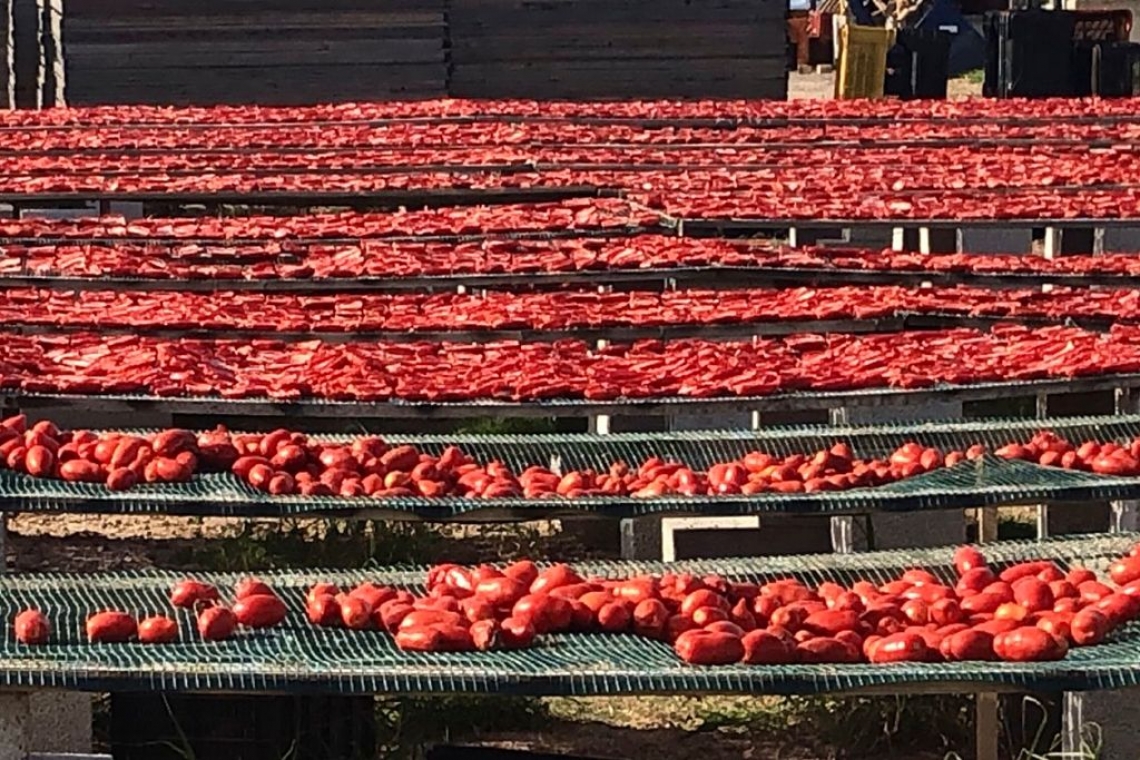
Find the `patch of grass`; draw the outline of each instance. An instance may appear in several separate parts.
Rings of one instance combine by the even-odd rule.
[[[244,572],[267,569],[324,567],[331,568],[356,568],[371,565],[407,564],[427,561],[443,538],[437,530],[424,524],[360,521],[307,521],[285,520],[275,524],[246,522],[235,535],[199,543],[182,560],[185,565],[219,571]]]
[[[508,730],[540,730],[549,720],[549,713],[543,702],[537,698],[485,697],[441,697],[437,698],[407,698],[395,700],[377,700],[378,729],[381,757],[391,760],[410,760],[419,757],[424,747],[435,743],[475,740],[482,734]]]
[[[959,78],[964,80],[973,84],[979,84],[984,82],[985,73],[983,69],[977,69],[963,73]]]
[[[943,751],[968,745],[971,739],[972,701],[965,697],[915,697],[895,696],[850,698],[810,697],[665,697],[614,699],[577,699],[563,698],[548,701],[550,716],[563,720],[598,723],[641,730],[671,728],[692,732],[707,731],[748,732],[795,744],[808,743],[841,748],[843,757],[881,757],[884,753],[903,751]]]

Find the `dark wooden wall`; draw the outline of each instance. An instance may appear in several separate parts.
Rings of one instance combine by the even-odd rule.
[[[447,91],[443,0],[140,0],[64,0],[62,27],[67,103],[75,105],[107,103],[241,104],[253,103],[292,105],[329,101],[435,97]]]
[[[451,38],[451,93],[457,97],[494,98],[516,97],[531,98],[785,97],[786,6],[783,0],[450,0],[449,19]]]
[[[321,102],[445,97],[583,99],[630,98],[785,98],[785,0],[2,0],[17,9],[17,38],[38,40],[39,77],[25,86],[40,89],[46,105],[64,99],[68,105],[121,104],[305,104]],[[21,30],[20,4],[40,8],[40,18],[31,10]]]

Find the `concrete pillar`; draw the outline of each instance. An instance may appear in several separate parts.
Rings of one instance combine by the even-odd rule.
[[[1101,231],[1100,246],[1100,252],[1109,253],[1133,253],[1140,252],[1140,227],[1106,227]]]
[[[0,694],[0,760],[25,760],[30,750],[32,711],[29,695],[22,693],[17,694]]]
[[[759,427],[759,414],[750,410],[693,411],[671,414],[668,419],[668,429],[672,431],[717,430],[753,430]]]
[[[93,744],[92,713],[92,695],[80,692],[48,691],[31,692],[28,700],[34,720],[29,731],[31,747],[38,752],[73,753],[81,754],[91,752]]]
[[[120,201],[112,201],[107,204],[107,209],[110,214],[121,215],[128,221],[144,217],[144,204],[140,202]]]
[[[1032,251],[1032,231],[1027,228],[994,228],[990,227],[976,228],[963,227],[957,231],[957,247],[960,252],[971,253],[1014,254],[1026,254]]]
[[[1067,692],[1062,701],[1062,752],[1065,757],[1092,757],[1090,743],[1098,738],[1101,745],[1096,756],[1108,760],[1140,757],[1140,723],[1137,706],[1140,695],[1140,686],[1118,690],[1089,692]]]
[[[860,537],[858,530],[854,531],[855,549],[887,549],[951,545],[964,542],[966,537],[965,513],[960,510],[940,510],[908,513],[876,514],[870,516],[870,531],[874,538],[874,547],[868,547],[866,536]],[[932,401],[920,404],[851,407],[835,410],[832,421],[838,425],[868,425],[939,420],[962,419],[962,403],[957,401]]]

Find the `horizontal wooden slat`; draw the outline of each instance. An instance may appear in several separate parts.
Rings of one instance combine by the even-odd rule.
[[[185,8],[179,16],[116,17],[105,19],[85,19],[64,15],[64,28],[69,40],[76,36],[105,35],[119,35],[128,40],[134,35],[162,34],[169,38],[192,37],[213,33],[236,33],[255,36],[267,34],[307,34],[317,37],[322,33],[353,30],[361,37],[378,36],[386,29],[412,27],[442,28],[446,23],[443,8],[429,10],[380,12],[274,13],[243,15],[221,13],[211,15],[187,14]]]
[[[437,10],[443,8],[443,0],[66,0],[65,15],[74,19],[87,18],[97,19],[126,18],[132,16],[144,17],[183,16],[189,11],[198,16],[205,17],[230,14],[317,13],[334,14],[353,11],[377,13],[412,10]]]
[[[674,59],[783,55],[786,44],[786,30],[766,25],[652,25],[640,29],[632,26],[608,27],[596,32],[584,25],[568,26],[540,33],[503,33],[484,36],[451,36],[451,59],[457,65],[473,62],[573,59],[669,58]]]
[[[66,62],[77,69],[88,68],[117,69],[157,69],[195,67],[250,67],[305,66],[444,62],[444,46],[442,38],[434,40],[388,40],[337,42],[263,40],[253,43],[224,41],[214,42],[144,43],[129,45],[103,44],[69,45],[66,52]]]
[[[758,59],[692,59],[684,61],[605,60],[601,61],[562,61],[544,64],[512,63],[475,64],[452,67],[451,94],[456,97],[491,98],[511,97],[559,99],[611,99],[629,97],[783,98],[786,94],[785,58],[775,56]]]
[[[699,13],[711,16],[736,13],[742,15],[757,13],[768,15],[785,15],[786,4],[776,0],[681,0],[450,0],[449,13],[476,13],[507,10],[536,11],[549,11],[588,7],[603,11],[614,10],[639,13],[649,17],[666,18],[681,12]]]
[[[68,67],[67,101],[70,105],[120,104],[130,103],[188,105],[233,104],[298,105],[375,99],[441,97],[446,95],[446,65],[437,64],[345,66],[279,66],[246,68],[237,73],[232,69],[211,68],[153,69],[137,70],[80,68]]]

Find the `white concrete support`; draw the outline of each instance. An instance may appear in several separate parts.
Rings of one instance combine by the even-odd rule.
[[[1039,504],[1036,508],[1036,535],[1039,540],[1043,539],[1049,536],[1049,508],[1047,504]],[[1037,394],[1035,415],[1037,419],[1045,419],[1049,416],[1048,409],[1048,394]]]
[[[1140,530],[1140,501],[1129,500],[1111,502],[1111,519],[1110,532],[1131,532]],[[1121,415],[1134,414],[1140,411],[1140,389],[1132,388],[1117,388],[1115,392],[1115,413]]]

